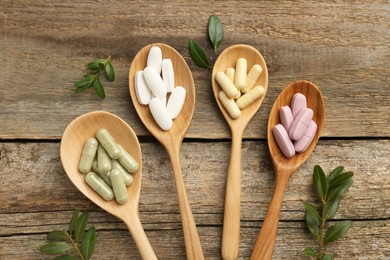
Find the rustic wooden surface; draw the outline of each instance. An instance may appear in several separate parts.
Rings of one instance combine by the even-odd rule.
[[[340,164],[355,172],[354,184],[343,199],[335,220],[353,219],[353,226],[344,238],[328,247],[338,259],[390,259],[390,253],[390,91],[388,62],[390,58],[390,6],[388,1],[332,1],[326,4],[315,1],[190,1],[162,2],[158,1],[12,1],[0,0],[0,259],[53,259],[40,253],[38,249],[46,240],[46,233],[55,229],[65,229],[75,207],[90,211],[90,222],[97,228],[98,238],[94,259],[140,259],[139,254],[125,225],[93,204],[74,187],[64,173],[59,156],[59,143],[65,127],[77,116],[95,110],[105,110],[118,115],[131,125],[141,140],[143,159],[143,175],[140,205],[140,217],[148,237],[158,257],[162,259],[185,259],[185,252],[180,217],[169,159],[161,145],[152,138],[137,116],[129,96],[128,83],[129,66],[137,51],[149,43],[162,42],[170,45],[181,53],[192,71],[196,86],[196,104],[195,113],[182,147],[181,157],[184,179],[206,259],[220,259],[224,196],[230,148],[230,132],[215,102],[211,88],[211,70],[197,68],[189,57],[187,45],[190,37],[203,45],[212,61],[228,46],[239,43],[250,44],[260,51],[267,63],[269,72],[269,87],[262,106],[244,133],[242,156],[242,187],[240,260],[249,258],[272,194],[274,173],[266,142],[267,119],[274,100],[287,84],[300,79],[309,80],[319,86],[325,98],[326,118],[323,135],[311,158],[292,176],[284,200],[273,259],[300,259],[303,248],[314,244],[304,224],[303,201],[312,200],[311,175],[314,164],[320,164],[327,172]],[[107,99],[101,100],[91,91],[79,94],[74,93],[73,83],[83,77],[82,69],[89,60],[111,54],[118,78],[112,83],[106,84]],[[224,26],[225,39],[215,55],[207,38],[207,22],[210,14],[218,14]]]

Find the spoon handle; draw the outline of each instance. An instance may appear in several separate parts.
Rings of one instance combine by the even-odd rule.
[[[134,240],[137,247],[142,258],[142,259],[149,260],[156,260],[158,259],[154,252],[148,239],[143,228],[139,218],[138,213],[133,210],[129,210],[126,215],[127,216],[123,220],[128,228]]]
[[[238,131],[232,131],[232,143],[226,187],[223,230],[222,241],[222,259],[237,259],[238,255],[240,238],[240,213],[241,191],[241,158],[242,138],[242,134]]]
[[[274,245],[277,233],[278,226],[281,210],[284,194],[287,187],[288,181],[291,175],[285,172],[281,172],[276,174],[276,178],[273,196],[270,202],[268,210],[252,253],[251,260],[265,260],[272,259]]]
[[[187,259],[191,260],[196,259],[204,259],[203,252],[199,237],[195,223],[190,205],[188,199],[180,165],[180,145],[173,145],[171,149],[167,149],[172,165],[177,192],[182,223],[182,226],[184,235]]]

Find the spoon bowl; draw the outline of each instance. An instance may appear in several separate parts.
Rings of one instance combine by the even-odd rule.
[[[267,131],[268,145],[276,173],[276,178],[273,196],[252,254],[251,259],[272,259],[273,250],[276,237],[281,208],[285,191],[289,180],[292,175],[309,157],[312,153],[319,139],[324,125],[325,115],[325,107],[322,95],[318,87],[310,82],[301,80],[288,85],[277,98],[274,103],[270,114]],[[282,153],[277,144],[272,132],[273,126],[280,123],[279,116],[279,111],[282,106],[290,105],[293,95],[298,92],[306,96],[307,102],[307,107],[312,109],[314,113],[312,120],[317,123],[317,131],[311,143],[305,152],[297,154],[290,158],[286,158]]]
[[[65,130],[62,137],[60,149],[61,160],[65,171],[72,183],[88,198],[104,210],[124,221],[129,229],[141,254],[144,259],[157,259],[141,225],[138,214],[138,207],[141,187],[142,167],[142,155],[140,145],[136,135],[130,126],[129,126],[120,118],[110,113],[102,111],[95,111],[80,116],[72,121]],[[106,201],[90,187],[84,180],[85,175],[80,172],[78,168],[79,163],[85,142],[90,137],[95,137],[96,132],[102,128],[106,128],[110,133],[118,144],[121,144],[125,150],[129,152],[139,164],[139,168],[137,172],[133,173],[133,183],[127,188],[129,196],[128,202],[122,205],[118,204],[115,200],[110,201]]]
[[[160,43],[154,43],[146,46],[140,50],[132,61],[129,72],[129,89],[131,98],[134,106],[142,122],[152,135],[163,145],[169,156],[172,164],[181,215],[186,251],[187,259],[204,259],[202,248],[190,205],[188,199],[180,165],[180,147],[193,115],[195,107],[195,84],[190,70],[187,64],[181,55],[174,49],[168,45]],[[150,48],[156,46],[161,48],[163,58],[171,58],[175,76],[175,86],[183,86],[186,90],[186,99],[183,107],[178,117],[174,119],[172,128],[166,131],[162,130],[155,121],[147,105],[142,105],[138,102],[135,90],[134,78],[137,71],[142,70],[146,67],[147,59]]]
[[[240,216],[241,188],[240,184],[241,180],[241,155],[242,137],[245,129],[262,104],[268,87],[268,72],[266,64],[261,54],[254,48],[248,45],[238,44],[240,45],[234,45],[224,50],[219,56],[214,66],[212,74],[212,86],[214,95],[218,105],[223,115],[231,130],[232,138],[232,143],[226,187],[223,231],[222,244],[222,259],[237,259],[238,255],[240,235]],[[219,71],[225,71],[229,66],[234,68],[238,58],[246,58],[248,71],[255,63],[261,65],[262,71],[254,86],[260,85],[264,87],[265,92],[261,97],[247,107],[242,110],[240,117],[236,119],[232,119],[220,101],[218,95],[222,89],[214,77]]]

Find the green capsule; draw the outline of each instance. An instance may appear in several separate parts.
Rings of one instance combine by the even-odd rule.
[[[123,176],[121,172],[115,168],[110,171],[110,179],[112,184],[115,197],[116,201],[120,204],[125,204],[128,200],[128,194],[126,186],[123,180]]]
[[[98,147],[97,154],[98,158],[97,159],[99,172],[102,174],[104,174],[108,173],[111,169],[111,160],[108,154],[101,144]]]
[[[130,186],[132,184],[133,180],[133,178],[131,174],[127,172],[125,168],[118,162],[120,161],[115,160],[111,160],[111,164],[113,169],[117,169],[118,170],[122,173],[124,182],[126,186]]]
[[[85,177],[85,180],[89,186],[97,192],[104,200],[109,201],[113,199],[114,198],[114,194],[112,190],[97,174],[93,172],[89,172]]]
[[[81,158],[80,160],[79,167],[80,172],[84,173],[88,173],[91,169],[93,161],[95,157],[98,145],[98,143],[96,139],[94,138],[88,138],[84,146]]]
[[[107,184],[111,187],[112,187],[111,182],[109,176],[109,172],[105,174],[100,173],[98,166],[98,161],[96,160],[95,159],[92,165],[92,171],[98,174],[104,181]]]
[[[133,173],[137,172],[139,168],[139,164],[121,145],[118,145],[120,149],[121,153],[121,155],[118,160],[121,164],[129,173]]]
[[[99,141],[109,155],[112,159],[117,159],[121,156],[121,152],[117,144],[107,129],[103,128],[99,130],[98,130],[96,134],[96,136]]]

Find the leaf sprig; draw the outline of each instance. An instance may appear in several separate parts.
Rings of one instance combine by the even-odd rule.
[[[81,215],[79,210],[75,210],[75,211],[70,222],[69,231],[63,230],[56,230],[48,233],[47,238],[50,242],[40,247],[40,252],[51,255],[61,255],[54,258],[57,260],[73,260],[78,259],[85,260],[89,260],[92,256],[96,241],[96,231],[94,227],[90,227],[86,232],[85,230],[88,223],[88,212],[81,212]],[[68,251],[73,248],[77,256],[72,255],[68,254]]]
[[[211,15],[209,19],[208,26],[208,35],[211,42],[214,48],[215,53],[217,49],[222,42],[224,37],[224,33],[222,24],[219,18],[215,15]],[[212,67],[205,51],[199,44],[196,40],[190,39],[188,44],[190,55],[195,64],[203,68],[212,68]]]
[[[348,220],[338,222],[327,229],[324,236],[326,221],[334,217],[339,207],[342,195],[346,192],[353,183],[352,177],[354,172],[343,172],[344,168],[340,166],[336,168],[327,176],[319,165],[315,165],[313,173],[313,185],[322,205],[321,211],[317,210],[313,203],[305,202],[304,204],[306,225],[310,232],[316,239],[318,243],[318,253],[312,248],[308,247],[303,250],[303,254],[310,257],[313,257],[318,260],[332,260],[333,256],[324,252],[324,245],[336,241],[346,233],[352,225],[352,221]]]
[[[100,75],[103,71],[108,80],[112,82],[115,78],[115,72],[113,66],[111,62],[111,55],[106,59],[96,59],[87,64],[87,68],[91,71],[85,74],[83,79],[79,81],[74,84],[76,88],[76,92],[79,93],[91,87],[93,88],[98,96],[103,99],[106,97],[104,87],[100,80]]]

